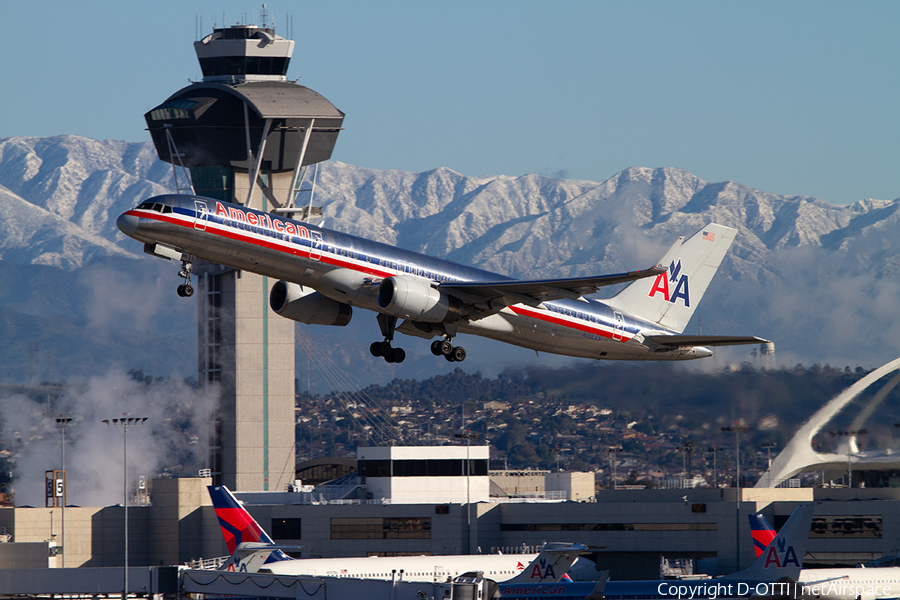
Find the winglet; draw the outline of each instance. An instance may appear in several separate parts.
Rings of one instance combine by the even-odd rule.
[[[776,532],[766,519],[762,513],[756,513],[748,515],[757,559],[760,557],[765,549],[776,536]]]

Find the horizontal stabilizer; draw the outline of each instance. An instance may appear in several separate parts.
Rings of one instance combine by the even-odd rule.
[[[299,546],[293,546],[273,544],[261,542],[243,542],[237,545],[235,550],[229,558],[218,570],[252,573],[256,573],[268,560],[273,551],[292,550],[298,550]]]
[[[658,346],[669,347],[700,346],[725,346],[755,344],[767,344],[771,341],[755,336],[722,336],[700,335],[651,335],[644,337],[644,341]]]

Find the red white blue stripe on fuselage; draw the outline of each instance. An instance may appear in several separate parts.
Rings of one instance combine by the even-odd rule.
[[[163,243],[207,261],[257,273],[312,287],[329,296],[329,292],[316,284],[323,274],[335,269],[345,269],[370,278],[374,283],[383,278],[398,275],[422,277],[439,283],[514,280],[507,277],[351,235],[329,230],[268,213],[203,197],[172,195],[157,197],[124,214],[140,218],[141,226],[134,237],[149,243]],[[499,312],[513,326],[513,333],[480,330],[475,322],[468,326],[461,324],[458,330],[514,343],[521,346],[572,356],[600,358],[614,345],[617,355],[636,334],[662,334],[673,333],[655,325],[615,311],[596,299],[585,302],[564,299],[545,302],[536,308],[518,303]],[[363,295],[348,303],[378,312],[373,292],[368,299]],[[623,358],[651,358],[643,345],[634,343],[634,354]]]

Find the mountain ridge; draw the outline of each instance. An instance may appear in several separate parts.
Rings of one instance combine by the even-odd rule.
[[[771,194],[730,181],[712,183],[675,167],[630,167],[602,181],[561,180],[540,175],[468,177],[445,167],[419,173],[377,170],[331,161],[319,165],[315,203],[324,207],[324,226],[519,278],[575,277],[633,270],[653,263],[677,236],[693,234],[711,220],[738,229],[737,237],[689,330],[756,335],[774,339],[784,358],[841,364],[879,364],[900,354],[900,328],[894,317],[900,271],[900,200],[863,199],[840,207],[809,196]],[[191,312],[174,295],[177,265],[146,257],[138,244],[115,230],[115,217],[146,198],[174,190],[171,166],[158,160],[152,144],[56,135],[50,138],[0,138],[0,261],[8,265],[41,265],[75,273],[101,261],[137,261],[134,268],[147,272],[142,287],[158,282],[164,287],[152,291],[153,307],[139,307],[142,298],[128,268],[93,270],[122,280],[116,293],[134,292],[135,311],[179,312],[169,333],[179,339]],[[52,302],[61,290],[34,288],[33,297],[52,299],[36,305],[35,316],[51,313],[55,305],[73,319],[90,304]],[[362,312],[353,320],[366,323],[347,337],[371,340],[374,319]],[[47,286],[47,276],[30,283],[21,269],[7,269],[13,286]],[[111,293],[100,274],[91,276],[93,299]],[[142,317],[138,320],[165,328],[168,320]],[[126,310],[115,307],[125,321]]]

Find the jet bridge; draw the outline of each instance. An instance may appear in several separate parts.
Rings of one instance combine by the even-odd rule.
[[[456,581],[431,583],[402,581],[402,572],[396,573],[396,580],[383,580],[327,577],[291,576],[219,571],[184,570],[181,574],[180,593],[204,594],[207,599],[218,597],[249,597],[290,598],[298,600],[314,600],[362,598],[369,600],[488,600],[497,583],[481,578],[460,578]]]

